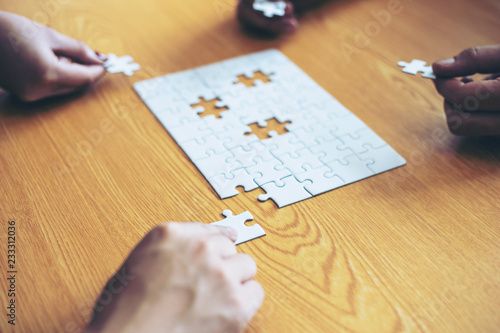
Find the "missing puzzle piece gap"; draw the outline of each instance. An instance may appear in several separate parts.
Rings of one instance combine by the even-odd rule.
[[[189,106],[195,111],[195,112],[199,114],[200,118],[203,118],[212,115],[216,118],[221,118],[221,113],[230,109],[218,98],[208,99],[202,96],[198,98],[198,102]]]
[[[251,73],[245,73],[237,76],[237,81],[233,83],[233,85],[237,85],[242,84],[246,88],[262,86],[266,84],[271,82],[271,81],[270,77],[275,73],[265,74],[263,71],[259,70],[260,71],[255,71],[250,74],[252,75],[248,75]]]
[[[226,218],[223,220],[211,223],[211,225],[230,227],[236,229],[238,233],[238,238],[234,245],[238,245],[261,237],[266,236],[266,233],[260,225],[256,223],[254,225],[250,226],[245,225],[245,222],[250,221],[254,219],[250,212],[246,211],[238,215],[233,215],[231,211],[226,209],[221,213]]]
[[[251,133],[245,134],[248,135],[255,134],[261,140],[272,138],[271,134],[275,135],[274,136],[286,134],[290,131],[286,128],[291,124],[291,121],[280,122],[279,120],[274,117],[266,119],[262,119],[256,122],[251,123],[248,125],[251,129]]]

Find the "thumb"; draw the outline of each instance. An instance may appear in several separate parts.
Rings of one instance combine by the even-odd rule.
[[[436,75],[440,77],[454,77],[472,75],[477,73],[484,74],[488,74],[498,72],[500,72],[500,45],[491,45],[493,46],[476,47],[465,50],[453,58],[436,61],[433,65],[433,70]]]
[[[101,65],[83,65],[76,63],[69,63],[66,61],[58,61],[57,65],[55,69],[57,77],[57,81],[59,88],[66,87],[73,87],[77,89],[83,87],[90,85],[94,83],[100,79],[105,73],[105,68]]]
[[[37,99],[69,94],[85,88],[100,79],[105,73],[104,67],[100,65],[83,65],[74,63],[70,63],[62,58],[63,60],[57,62],[56,66],[53,67],[54,78],[51,81],[48,91],[46,91],[41,95],[36,98]]]
[[[237,230],[231,227],[214,225],[217,229],[218,227],[218,231],[223,235],[230,239],[231,241],[236,242],[238,238],[238,234]]]

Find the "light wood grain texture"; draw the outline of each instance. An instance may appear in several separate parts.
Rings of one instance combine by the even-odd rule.
[[[495,332],[500,326],[500,204],[500,140],[490,139],[468,139],[451,136],[446,129],[441,100],[431,81],[401,73],[396,61],[416,58],[430,61],[454,55],[466,47],[498,43],[500,2],[493,0],[469,1],[401,0],[402,10],[378,31],[372,30],[368,45],[346,58],[340,46],[348,44],[355,48],[356,29],[372,28],[373,13],[387,8],[389,1],[334,1],[302,15],[300,33],[280,40],[255,38],[240,31],[232,13],[237,0],[161,0],[13,1],[1,0],[3,10],[42,20],[59,31],[82,40],[103,53],[130,54],[144,68],[131,77],[110,74],[85,94],[27,106],[0,95],[0,275],[0,306],[6,306],[6,220],[15,219],[18,226],[18,332],[78,332],[84,327],[96,296],[136,243],[156,224],[163,221],[219,221],[223,209],[231,209],[236,215],[248,209],[267,232],[267,237],[239,246],[239,251],[252,255],[260,266],[257,278],[267,292],[264,304],[248,328],[248,332]],[[258,190],[222,201],[132,90],[134,82],[272,47],[279,49],[374,130],[408,160],[407,166],[278,210],[272,202],[258,203]],[[1,332],[13,331],[2,314],[0,322]]]

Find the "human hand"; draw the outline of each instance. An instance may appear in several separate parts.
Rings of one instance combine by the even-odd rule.
[[[95,310],[93,318],[85,332],[148,332],[203,333],[238,332],[242,331],[261,305],[264,297],[264,292],[259,283],[254,280],[257,269],[256,264],[250,256],[237,253],[234,243],[237,238],[236,230],[218,226],[213,226],[197,223],[165,223],[152,230],[131,253],[120,271],[124,271],[130,277],[128,285],[108,303],[99,302],[107,305],[100,312]],[[111,279],[101,297],[114,288],[112,281],[117,280]]]
[[[500,135],[500,45],[492,45],[467,49],[454,58],[438,61],[432,65],[437,78],[434,83],[438,91],[445,99],[444,107],[449,129],[454,134],[468,136],[487,136]],[[476,81],[468,76],[476,74],[490,74],[485,79]],[[455,77],[464,77],[456,80]]]
[[[93,84],[105,74],[103,63],[105,56],[92,50],[82,42],[63,35],[48,27],[39,24],[19,15],[4,12],[0,12],[0,87],[11,92],[23,101],[34,101],[48,97],[70,93]]]
[[[238,20],[245,26],[266,32],[274,35],[278,35],[294,33],[298,27],[298,23],[296,13],[324,1],[325,0],[267,0],[270,2],[283,2],[286,4],[284,16],[276,16],[268,17],[261,11],[255,10],[253,7],[255,0],[239,0],[237,12]]]

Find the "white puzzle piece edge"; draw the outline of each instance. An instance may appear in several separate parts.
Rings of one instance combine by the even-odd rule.
[[[118,73],[122,73],[127,76],[131,76],[135,73],[133,72],[141,69],[140,64],[134,63],[134,59],[130,56],[126,55],[127,56],[118,57],[114,54],[110,54],[106,57],[108,58],[104,64],[104,67],[107,69],[109,73],[113,74]]]
[[[417,73],[421,72],[423,78],[433,79],[437,79],[433,72],[432,66],[427,66],[427,64],[425,61],[413,59],[411,63],[408,63],[403,61],[399,61],[398,64],[399,67],[404,67],[402,70],[403,72],[414,75],[417,75]]]
[[[224,210],[221,214],[227,218],[223,220],[211,223],[211,225],[230,227],[236,229],[238,233],[238,238],[234,245],[238,245],[261,237],[266,236],[266,234],[262,227],[258,223],[251,226],[246,226],[244,222],[250,221],[254,219],[250,212],[246,211],[238,215],[233,215],[230,210]]]

